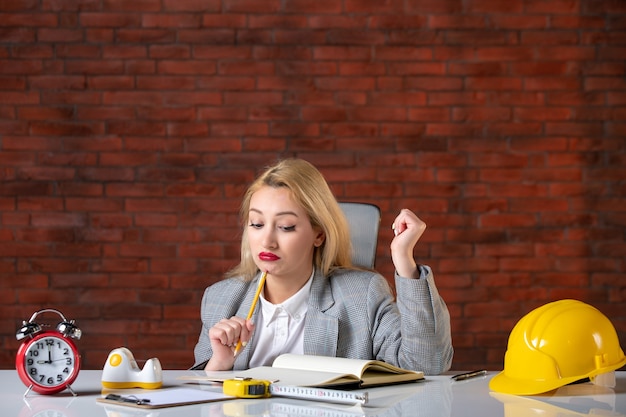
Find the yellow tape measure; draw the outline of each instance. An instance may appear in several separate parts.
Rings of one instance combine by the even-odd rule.
[[[264,398],[272,396],[294,398],[348,404],[366,404],[368,401],[368,393],[310,387],[292,386],[288,386],[272,384],[272,381],[240,377],[224,381],[223,386],[223,393],[232,396],[239,398]]]
[[[223,386],[223,394],[234,396],[240,398],[261,398],[270,396],[269,386],[270,387],[272,381],[248,378],[237,378],[224,381]]]

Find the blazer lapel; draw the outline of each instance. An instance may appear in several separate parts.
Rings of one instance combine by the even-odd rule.
[[[332,307],[335,302],[328,284],[328,278],[324,277],[317,268],[312,283],[305,325],[303,346],[304,354],[326,356],[335,356],[337,351],[338,335],[339,324],[337,318],[326,314],[326,311]]]

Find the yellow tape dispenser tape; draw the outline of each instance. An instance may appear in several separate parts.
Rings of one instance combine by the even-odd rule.
[[[223,394],[234,396],[240,398],[262,398],[270,396],[270,389],[271,381],[248,378],[235,378],[224,381],[223,386]]]

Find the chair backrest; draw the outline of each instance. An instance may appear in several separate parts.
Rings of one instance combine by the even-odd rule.
[[[366,203],[340,202],[339,204],[346,216],[349,225],[353,252],[352,257],[352,261],[355,265],[367,268],[374,268],[375,264],[376,252],[381,215],[379,207],[375,205]]]

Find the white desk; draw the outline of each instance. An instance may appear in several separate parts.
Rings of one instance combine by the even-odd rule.
[[[101,396],[100,370],[82,370],[72,387],[78,395],[74,397],[68,391],[52,396],[45,396],[30,392],[27,397],[23,398],[26,388],[13,370],[0,370],[0,416],[5,417],[143,417],[218,417],[222,416],[235,417],[260,416],[309,417],[404,416],[408,417],[497,416],[513,417],[550,416],[568,417],[593,416],[626,416],[626,372],[617,372],[617,386],[612,390],[588,383],[569,386],[544,396],[522,397],[491,393],[487,383],[494,373],[482,377],[461,382],[452,382],[449,376],[428,377],[426,381],[420,383],[379,388],[368,390],[372,407],[350,406],[283,398],[255,399],[239,399],[220,402],[152,410],[142,410],[119,406],[106,406],[96,402],[96,398]],[[186,371],[165,371],[164,387],[184,385],[202,389],[199,385],[183,383],[176,378]],[[204,389],[218,389],[205,386]]]

